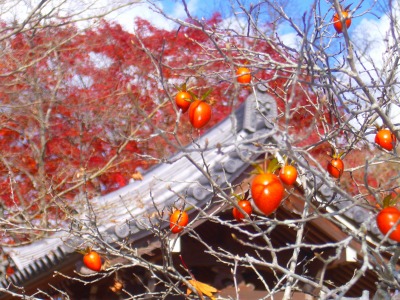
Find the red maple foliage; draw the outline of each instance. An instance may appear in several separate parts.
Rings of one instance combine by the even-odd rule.
[[[287,59],[270,44],[246,38],[229,37],[224,40],[208,36],[204,30],[189,27],[170,30],[156,28],[147,21],[138,19],[136,23],[136,34],[128,33],[120,25],[103,21],[99,26],[82,32],[75,26],[62,27],[52,26],[19,33],[2,42],[3,54],[0,70],[0,97],[1,101],[0,124],[0,197],[10,219],[21,218],[49,226],[48,220],[52,218],[54,227],[69,212],[65,209],[83,190],[89,197],[107,193],[127,185],[131,176],[139,167],[145,169],[162,159],[169,156],[183,144],[190,142],[188,132],[197,135],[198,131],[192,128],[185,114],[181,116],[173,100],[177,85],[185,83],[199,96],[212,89],[207,99],[213,103],[213,116],[211,121],[200,133],[214,125],[236,108],[252,91],[248,88],[238,85],[235,79],[235,67],[248,62],[240,48],[245,48],[268,54],[270,58],[279,61]],[[273,72],[264,66],[253,63],[254,80],[269,80],[271,92],[276,96],[281,111],[285,110],[287,95],[282,95],[289,79],[285,71]],[[314,98],[311,93],[305,97],[307,89],[299,87],[295,89],[294,107],[303,107],[294,111],[291,123],[300,121],[309,124],[313,109],[309,107]],[[222,20],[219,15],[215,15],[206,22],[206,27],[215,28]],[[178,116],[179,128],[174,132]]]

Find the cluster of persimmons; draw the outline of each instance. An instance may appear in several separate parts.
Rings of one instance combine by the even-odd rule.
[[[233,217],[240,222],[251,217],[253,210],[252,204],[256,206],[259,212],[265,215],[270,215],[279,207],[284,197],[285,186],[292,186],[297,184],[298,171],[295,165],[286,162],[281,165],[275,157],[263,168],[257,165],[255,166],[256,174],[253,178],[250,187],[252,202],[249,199],[249,192],[244,196],[235,195],[237,201],[232,210]],[[192,126],[197,129],[203,128],[210,120],[212,116],[212,103],[208,98],[210,91],[198,98],[184,83],[178,90],[175,96],[175,103],[177,108],[183,115],[188,111],[189,120]],[[377,215],[377,226],[384,235],[388,234],[390,239],[400,242],[400,225],[396,225],[400,217],[400,211],[392,205],[387,204]],[[190,221],[187,211],[183,209],[174,209],[171,213],[169,218],[170,230],[173,234],[177,234],[183,231]],[[396,142],[396,137],[391,131],[385,128],[379,128],[375,137],[375,142],[382,150],[391,151],[395,148]],[[339,180],[344,171],[344,163],[342,159],[343,153],[338,153],[334,151],[326,167],[327,172],[334,178]],[[351,19],[349,7],[343,8],[340,16],[337,12],[333,17],[333,26],[338,34],[342,34],[344,26],[349,29],[351,23]],[[95,271],[100,271],[102,266],[100,254],[89,248],[82,252],[84,256],[83,260],[85,265],[89,268]],[[245,66],[239,66],[236,71],[236,79],[239,84],[244,85],[250,85],[252,80],[251,70]],[[393,199],[387,199],[387,202],[393,203]]]

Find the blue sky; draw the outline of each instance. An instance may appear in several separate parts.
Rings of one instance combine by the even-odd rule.
[[[349,30],[350,37],[355,44],[359,46],[363,53],[367,56],[371,58],[377,68],[379,68],[384,65],[384,55],[387,46],[384,41],[390,25],[389,18],[385,14],[388,10],[388,0],[348,0],[342,2],[342,6],[345,7],[352,3],[351,10],[358,6],[352,18],[352,24]],[[236,2],[235,0],[229,1],[225,0],[221,1],[209,0],[186,0],[191,14],[200,17],[208,18],[215,12],[220,12],[225,17],[229,17],[226,12],[230,11],[229,2]],[[302,17],[304,13],[313,16],[310,11],[314,3],[314,0],[286,0],[289,4],[284,9],[287,14],[294,20],[297,25],[302,24]],[[180,19],[185,19],[186,15],[183,9],[181,0],[162,0],[157,3],[165,9],[166,13]],[[320,10],[320,15],[324,17],[326,25],[331,22],[334,11],[332,8],[331,0],[320,0],[321,5]],[[277,31],[284,43],[293,45],[297,38],[290,26],[283,26]],[[166,27],[168,23],[156,16],[154,12],[149,14],[149,18],[153,23],[158,22],[161,26]],[[393,116],[393,120],[400,123],[400,116],[397,109]],[[335,31],[331,25],[327,25],[328,35],[334,35]],[[257,0],[241,0],[244,1],[257,3]],[[369,62],[364,62],[364,65],[372,67]],[[363,78],[368,82],[371,78]],[[234,11],[240,12],[239,8]],[[140,15],[143,16],[143,11]],[[361,5],[358,4],[362,1]]]
[[[236,2],[235,0],[231,1],[223,0],[224,1],[206,0],[186,0],[189,9],[192,14],[200,18],[202,17],[207,18],[211,16],[214,12],[220,12],[225,18],[228,15],[230,2]],[[117,18],[129,27],[133,25],[133,17],[139,16],[149,20],[153,23],[159,26],[168,28],[173,25],[167,22],[160,16],[150,9],[146,8],[145,5],[134,5],[124,16]],[[363,19],[379,22],[382,12],[382,7],[386,5],[387,0],[379,0],[372,9],[371,11],[367,11],[375,1],[373,0],[365,0],[357,11],[352,21],[351,30],[357,27]],[[286,0],[289,4],[284,8],[287,14],[299,24],[301,20],[302,15],[306,12],[310,13],[310,9],[315,2],[312,0]],[[167,14],[184,20],[186,17],[181,0],[161,0],[154,3],[163,8]],[[321,0],[321,15],[326,14],[325,21],[330,21],[334,12],[330,10],[331,5],[329,0]],[[352,9],[358,4],[358,1],[342,1],[344,7],[353,2]],[[259,1],[251,0],[241,0],[249,7],[249,3],[256,3]],[[281,33],[287,33],[288,28],[281,28]],[[240,13],[239,9],[234,10]]]
[[[213,13],[217,11],[224,15],[224,12],[229,10],[230,1],[200,0],[187,0],[188,5],[192,8],[196,8],[190,11],[198,16],[207,18]],[[287,0],[290,4],[285,6],[285,10],[290,16],[295,18],[303,15],[303,13],[309,11],[315,1],[313,0]],[[387,0],[380,0],[374,5],[375,0],[365,0],[359,9],[360,13],[363,13],[373,5],[371,12],[362,17],[373,18],[380,17],[382,14],[382,9],[385,9]],[[181,0],[163,0],[156,2],[162,5],[168,13],[173,14],[175,13],[178,7],[182,5]],[[321,5],[322,13],[327,12],[331,6],[330,1],[324,0],[320,1]],[[351,9],[358,5],[358,1],[350,1],[342,1],[344,7],[352,3]],[[242,2],[247,3],[247,7],[249,7],[250,3],[256,3],[259,1],[245,0],[241,0]],[[361,17],[353,19],[355,24],[359,23]]]
[[[352,19],[352,24],[349,30],[351,40],[362,50],[366,57],[370,57],[376,68],[384,67],[386,47],[385,39],[390,27],[389,17],[383,13],[387,8],[388,0],[369,0],[349,0],[341,2],[344,7],[353,2],[352,9],[362,1],[362,5],[357,9]],[[176,24],[169,22],[160,15],[142,5],[141,6],[135,5],[124,14],[119,16],[117,20],[127,24],[126,29],[133,28],[133,21],[135,17],[141,17],[146,19],[156,26],[168,29],[176,28]],[[203,17],[206,18],[212,15],[216,11],[222,12],[222,15],[226,17],[224,5],[229,5],[229,1],[225,0],[221,3],[214,0],[186,0],[191,14],[199,18]],[[310,9],[314,2],[311,0],[285,0],[291,4],[284,9],[297,25],[302,23],[301,18],[306,11],[310,15]],[[183,20],[187,18],[183,8],[181,0],[162,0],[155,3],[164,9],[167,14],[179,19]],[[334,12],[329,0],[320,0],[321,4],[320,12],[324,18],[328,35],[334,38],[335,43],[340,42],[340,36],[334,37],[335,31],[330,23]],[[289,26],[285,26],[278,29],[278,33],[282,41],[288,45],[296,47],[295,43],[298,37]],[[400,114],[397,109],[396,115],[392,118],[398,123],[400,123]],[[363,64],[368,68],[372,68],[371,62],[367,61]],[[243,0],[250,2],[257,3],[257,0]],[[368,82],[371,78],[363,78]],[[399,5],[396,5],[396,9],[399,9]],[[375,2],[375,6],[371,5]]]

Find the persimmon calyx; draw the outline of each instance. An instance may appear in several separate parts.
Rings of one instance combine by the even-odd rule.
[[[265,160],[263,166],[262,166],[259,164],[253,164],[251,165],[255,168],[254,169],[251,173],[252,174],[262,174],[269,173],[273,174],[274,173],[279,169],[281,168],[281,166],[277,158],[275,157],[269,161]]]

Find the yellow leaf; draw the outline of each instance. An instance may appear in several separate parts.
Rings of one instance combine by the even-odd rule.
[[[188,281],[196,290],[200,297],[200,299],[204,300],[203,295],[204,295],[208,296],[211,300],[215,300],[216,299],[213,294],[218,292],[218,290],[212,286],[209,285],[193,279],[192,280],[188,280]],[[192,291],[192,290],[188,288],[187,291],[187,295],[190,295]]]
[[[134,173],[131,175],[131,178],[138,181],[142,181],[143,179],[143,178],[142,174],[138,171]]]

